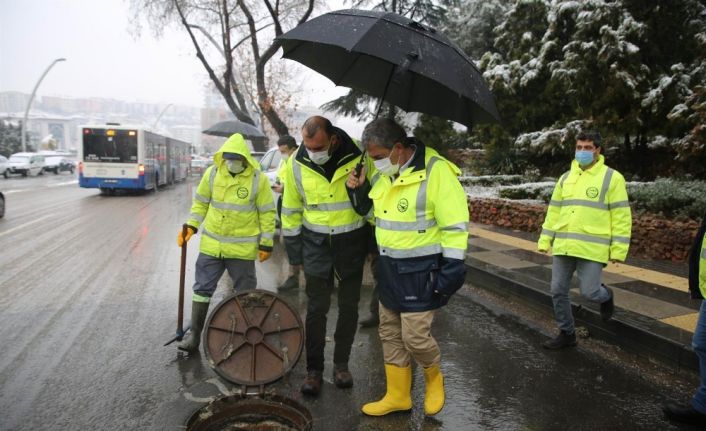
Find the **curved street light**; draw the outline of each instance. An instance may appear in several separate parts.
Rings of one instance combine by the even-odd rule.
[[[152,127],[153,130],[156,130],[157,125],[160,120],[165,113],[168,108],[174,105],[170,103],[161,111],[161,112],[155,121]]]
[[[28,114],[37,90],[40,84],[44,78],[55,64],[62,61],[66,61],[66,58],[57,58],[48,66],[39,79],[36,83],[31,94],[24,114],[21,133],[22,151],[26,153],[26,133]]]

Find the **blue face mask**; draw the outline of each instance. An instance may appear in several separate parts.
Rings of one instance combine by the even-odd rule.
[[[583,167],[588,165],[592,163],[594,158],[594,154],[592,151],[584,150],[580,150],[575,152],[575,158],[579,165]]]

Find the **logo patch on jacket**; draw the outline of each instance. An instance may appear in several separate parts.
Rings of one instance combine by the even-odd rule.
[[[595,198],[598,196],[599,192],[597,188],[595,187],[590,187],[586,189],[586,196],[590,198]]]
[[[243,199],[247,198],[249,193],[247,188],[243,187],[239,187],[236,193],[239,198]]]
[[[405,212],[408,208],[409,204],[407,199],[405,198],[403,198],[398,201],[397,208],[399,212]]]

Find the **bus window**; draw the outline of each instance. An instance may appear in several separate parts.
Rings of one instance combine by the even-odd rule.
[[[93,129],[92,133],[83,135],[83,149],[84,161],[123,163],[137,163],[138,159],[137,154],[137,136],[133,133],[131,137],[128,130],[115,130],[114,136],[108,136],[105,130]]]

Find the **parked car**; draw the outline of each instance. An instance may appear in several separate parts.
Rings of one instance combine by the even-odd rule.
[[[277,173],[281,159],[281,154],[278,148],[274,148],[267,151],[260,159],[260,163],[261,169],[267,176],[270,183],[270,187],[274,185],[277,177]]]
[[[37,176],[43,174],[44,162],[44,156],[36,153],[25,152],[23,153],[16,153],[11,155],[9,159],[9,172],[12,174],[20,174],[24,176],[32,175]]]
[[[1,191],[0,194],[0,218],[3,218],[5,214],[5,200],[4,196]]]
[[[205,159],[198,157],[192,157],[190,164],[190,174],[203,174],[207,167],[207,162]]]
[[[251,151],[251,155],[256,161],[260,161],[262,158],[266,153],[267,152],[255,151]]]
[[[74,163],[69,159],[65,157],[61,156],[45,156],[44,172],[52,172],[56,174],[67,171],[73,174],[75,169]]]
[[[0,155],[0,174],[1,174],[6,178],[8,178],[9,174],[9,163],[7,158],[3,156]]]

